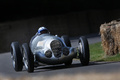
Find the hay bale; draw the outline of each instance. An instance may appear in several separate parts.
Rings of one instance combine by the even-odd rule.
[[[101,38],[102,42],[103,49],[107,55],[112,55],[116,54],[120,52],[120,21],[119,21],[113,20],[115,21],[112,21],[108,23],[101,24],[100,29]]]

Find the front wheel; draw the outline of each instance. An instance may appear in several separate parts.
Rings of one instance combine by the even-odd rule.
[[[22,46],[23,60],[25,67],[28,72],[34,72],[34,58],[33,54],[32,54],[30,49],[27,43],[24,43]]]
[[[85,66],[89,64],[89,60],[90,56],[89,51],[89,47],[87,39],[83,36],[79,38],[79,42],[78,47],[79,57],[82,65]]]

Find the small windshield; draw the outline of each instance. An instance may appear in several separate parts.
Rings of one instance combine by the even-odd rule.
[[[40,33],[42,34],[47,33],[48,33],[48,30],[42,30]]]

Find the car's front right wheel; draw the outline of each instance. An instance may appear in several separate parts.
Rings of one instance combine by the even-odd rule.
[[[22,50],[23,58],[23,62],[26,69],[29,73],[34,72],[34,57],[27,43],[24,43],[22,46]]]

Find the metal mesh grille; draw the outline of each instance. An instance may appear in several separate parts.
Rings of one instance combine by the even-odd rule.
[[[61,41],[55,40],[53,41],[52,41],[50,45],[55,57],[61,57],[62,46],[60,42]]]

